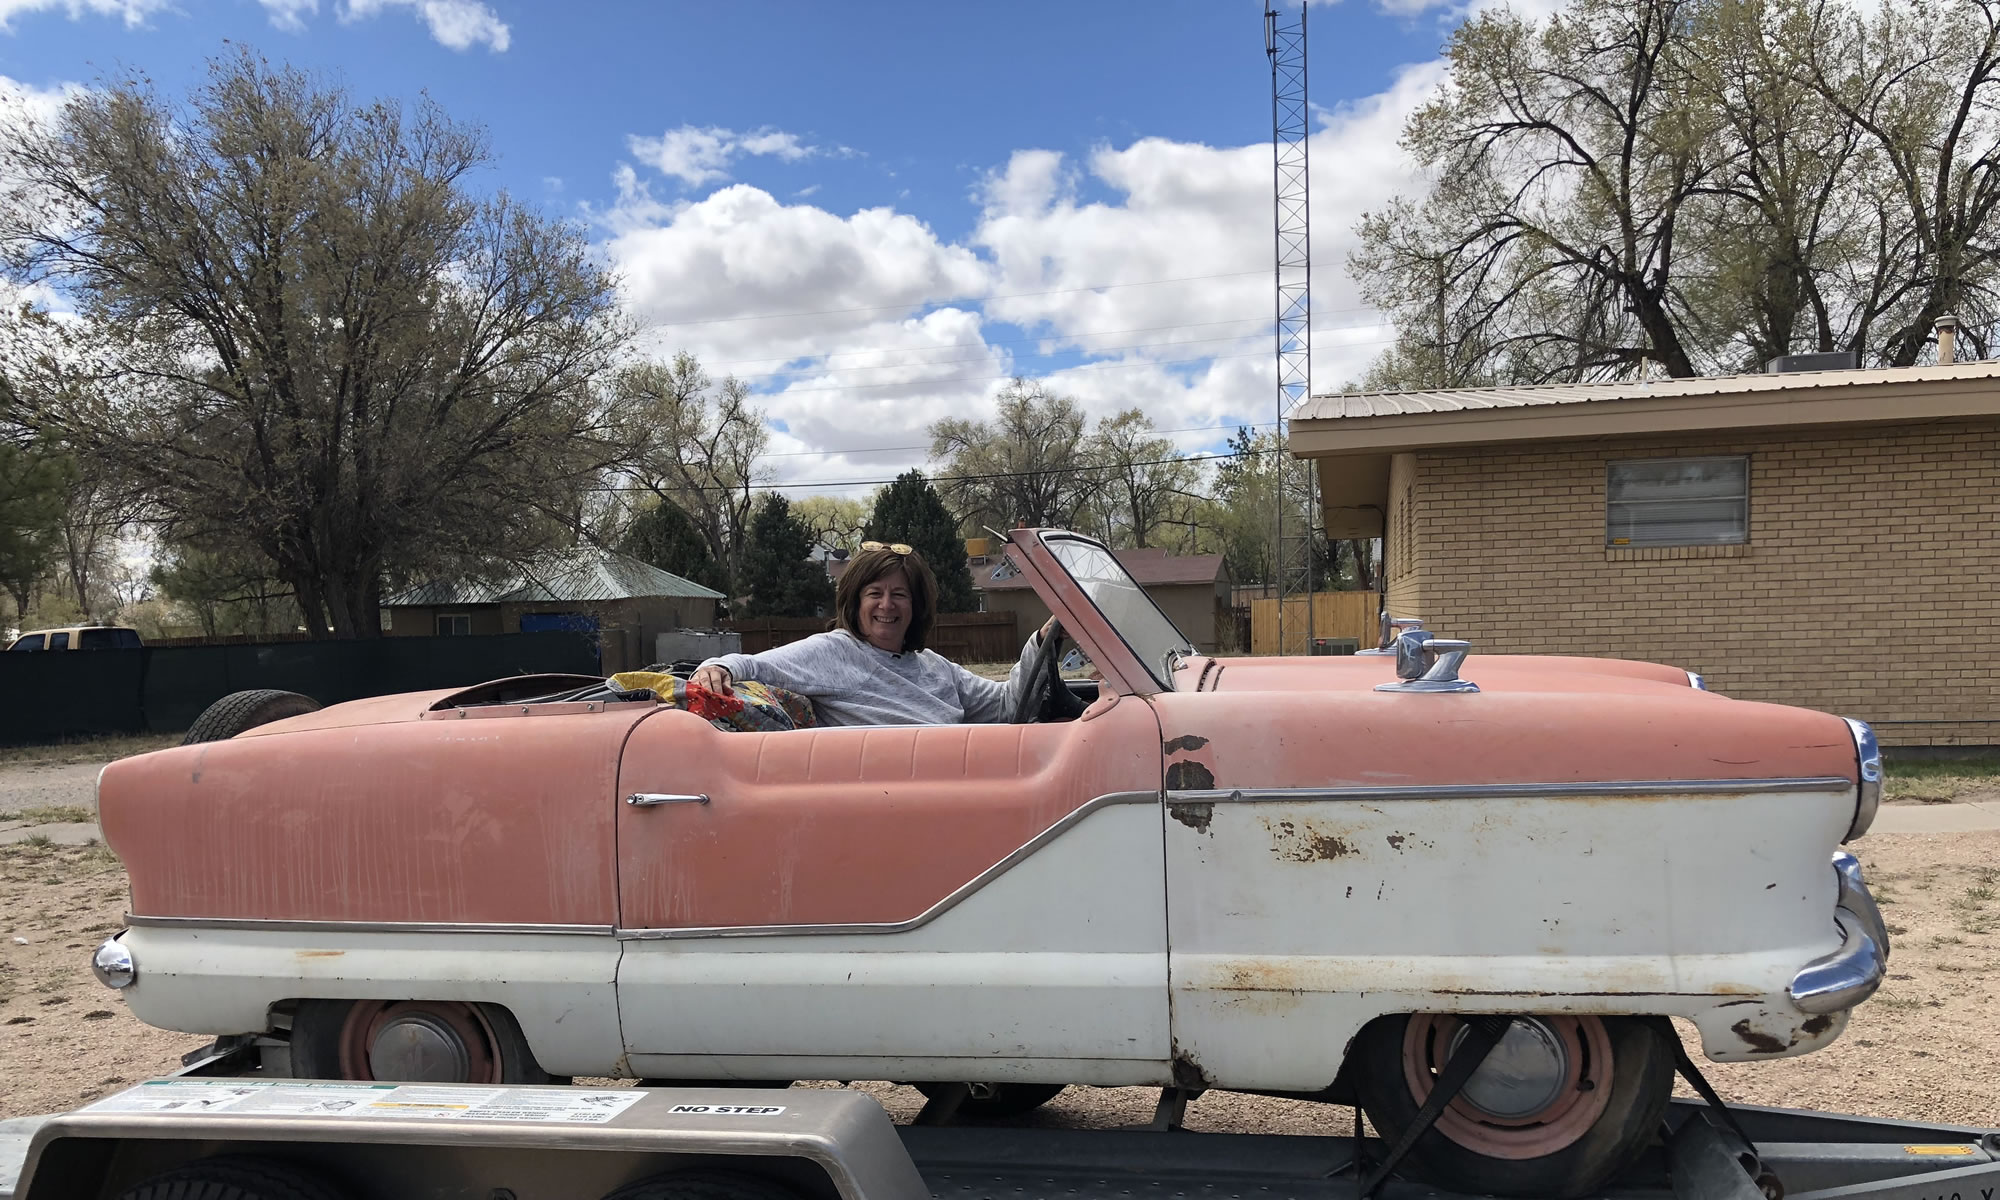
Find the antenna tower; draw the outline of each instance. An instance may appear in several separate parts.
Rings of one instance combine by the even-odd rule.
[[[1286,600],[1305,597],[1304,649],[1309,653],[1314,632],[1315,531],[1320,519],[1314,463],[1304,463],[1302,472],[1293,470],[1289,453],[1288,413],[1311,394],[1310,329],[1310,221],[1306,1],[1268,0],[1265,15],[1266,47],[1272,73],[1277,396],[1276,423],[1280,443],[1273,538],[1277,598],[1277,652],[1287,649]],[[1297,529],[1287,532],[1287,509],[1298,511]]]

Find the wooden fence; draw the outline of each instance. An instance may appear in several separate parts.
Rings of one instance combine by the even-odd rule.
[[[1011,662],[1020,655],[1021,639],[1014,612],[940,613],[929,640],[929,648],[948,659],[961,663]],[[828,630],[830,622],[824,618],[759,618],[722,622],[720,628],[741,634],[743,653],[756,653]]]
[[[1379,593],[1372,591],[1317,592],[1312,596],[1311,629],[1313,637],[1353,638],[1363,650],[1379,643]],[[1251,600],[1251,653],[1256,655],[1287,654],[1308,654],[1308,613],[1304,596],[1284,601],[1284,647],[1278,646],[1278,598]]]

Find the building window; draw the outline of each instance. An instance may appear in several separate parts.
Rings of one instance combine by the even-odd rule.
[[[1606,545],[1617,546],[1737,544],[1748,542],[1748,458],[1744,456],[1612,461],[1607,464]]]
[[[436,635],[441,636],[470,636],[470,616],[466,614],[441,614],[436,617]]]

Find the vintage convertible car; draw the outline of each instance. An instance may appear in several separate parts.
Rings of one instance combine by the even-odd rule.
[[[1102,678],[1074,689],[1057,681],[1050,638],[1017,723],[734,732],[650,699],[540,699],[574,684],[533,679],[333,705],[232,698],[205,727],[214,740],[115,762],[100,777],[101,826],[132,880],[130,927],[98,950],[96,966],[142,1020],[172,1030],[278,1038],[300,1076],[505,1081],[576,1075],[712,1080],[972,1081],[990,1109],[1030,1106],[1070,1084],[1246,1089],[1357,1098],[1390,1136],[1410,1126],[1449,1055],[1474,1031],[1493,1050],[1418,1145],[1418,1165],[1436,1181],[1476,1191],[1576,1194],[1594,1187],[1655,1137],[1672,1082],[1678,1017],[1717,1061],[1787,1057],[1828,1045],[1882,978],[1888,940],[1845,841],[1866,831],[1880,797],[1880,758],[1866,725],[1821,713],[1723,698],[1678,668],[1585,658],[1483,656],[1419,629],[1400,634],[1393,656],[1252,659],[1199,656],[1100,543],[1065,531],[1015,530],[1009,552]]]

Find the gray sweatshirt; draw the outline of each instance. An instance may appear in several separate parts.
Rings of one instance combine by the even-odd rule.
[[[811,698],[823,725],[998,723],[1012,720],[1016,695],[1040,645],[1039,632],[1029,638],[1006,683],[979,677],[928,649],[912,653],[892,653],[877,648],[841,629],[819,634],[757,654],[729,654],[707,659],[701,666],[721,666],[737,681],[752,681],[787,689]]]

